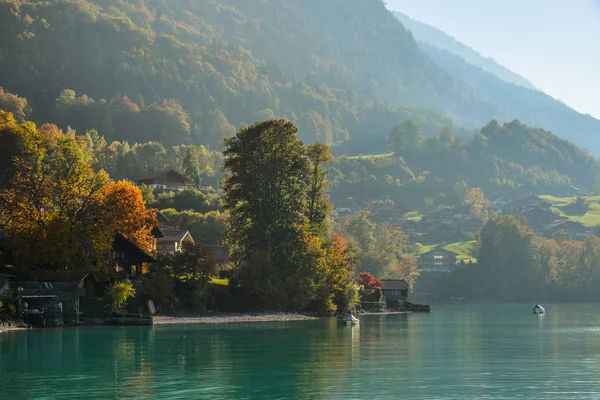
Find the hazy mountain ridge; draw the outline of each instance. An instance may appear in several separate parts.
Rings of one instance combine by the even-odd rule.
[[[482,55],[478,52],[470,47],[458,41],[453,37],[438,29],[432,26],[416,20],[400,12],[397,11],[393,13],[413,35],[418,41],[427,43],[439,48],[447,51],[462,58],[467,62],[482,69],[496,76],[501,80],[531,89],[536,89],[535,85],[524,77],[510,70],[493,59]]]
[[[580,113],[565,104],[538,90],[528,81],[498,64],[493,68],[485,64],[486,59],[465,45],[460,43],[436,28],[414,20],[401,13],[394,13],[413,34],[421,50],[425,53],[438,65],[459,81],[466,83],[478,98],[495,106],[494,117],[502,121],[508,121],[515,119],[532,126],[539,126],[588,150],[596,156],[600,154],[600,120],[589,115]]]

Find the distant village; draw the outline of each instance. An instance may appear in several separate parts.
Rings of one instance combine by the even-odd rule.
[[[434,247],[429,251],[419,254],[419,265],[423,273],[452,273],[472,260],[457,260],[458,254],[448,249],[442,249],[443,245],[474,240],[477,233],[484,224],[483,218],[474,216],[469,205],[451,206],[439,206],[434,211],[416,216],[411,209],[399,204],[373,208],[369,204],[359,203],[348,198],[348,201],[335,203],[336,220],[342,220],[366,208],[369,209],[369,218],[376,223],[388,223],[395,226],[400,226],[411,242]],[[520,196],[516,195],[492,195],[488,197],[488,210],[491,215],[517,214],[524,217],[537,236],[549,238],[560,232],[566,234],[574,241],[584,241],[589,235],[597,234],[598,227],[591,228],[562,216],[553,211],[549,202],[536,195]]]

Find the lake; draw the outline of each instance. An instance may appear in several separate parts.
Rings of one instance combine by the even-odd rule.
[[[450,304],[433,306],[432,314],[362,316],[360,327],[341,327],[332,319],[303,322],[143,327],[115,327],[64,329],[0,334],[0,399],[120,399],[137,398],[160,399],[553,399],[600,399],[600,304],[545,305],[547,314],[539,317],[531,313],[532,304],[510,304],[482,305]]]

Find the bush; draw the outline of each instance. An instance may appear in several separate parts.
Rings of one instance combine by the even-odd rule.
[[[132,283],[126,282],[117,282],[109,289],[107,295],[110,301],[111,310],[114,312],[123,311],[125,305],[128,299],[135,297],[136,291]]]

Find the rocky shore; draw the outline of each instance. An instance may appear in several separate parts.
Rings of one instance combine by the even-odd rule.
[[[215,324],[232,323],[265,322],[278,322],[301,321],[313,320],[318,319],[317,317],[295,313],[214,313],[216,314],[189,316],[154,316],[153,321],[154,325],[183,324]]]

